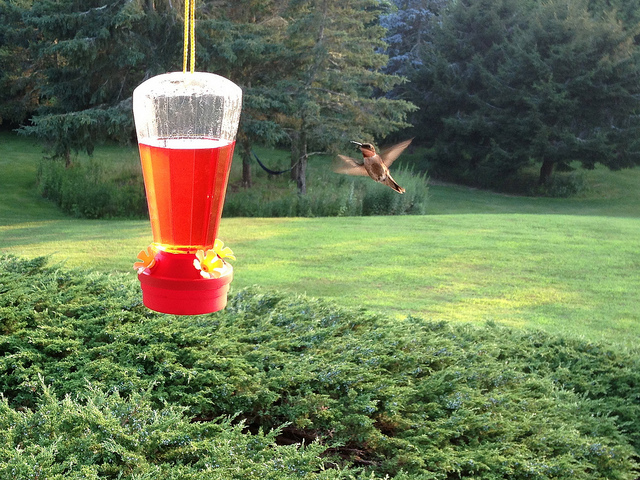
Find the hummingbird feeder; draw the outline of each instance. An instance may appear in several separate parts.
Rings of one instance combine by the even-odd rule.
[[[140,262],[135,263],[141,284],[144,304],[150,309],[165,313],[189,315],[215,312],[225,307],[234,269],[225,260],[234,256],[216,237],[221,216],[241,108],[241,89],[228,79],[209,73],[174,72],[153,77],[136,88],[133,97],[133,108],[154,243],[139,255]]]
[[[141,252],[135,265],[142,288],[144,304],[150,309],[164,313],[185,315],[211,313],[225,307],[234,269],[225,261],[234,254],[216,238],[220,221],[235,142],[242,101],[241,89],[228,79],[211,73],[195,72],[174,72],[153,77],[136,87],[133,96],[133,109],[154,243]]]
[[[234,270],[225,259],[235,259],[232,251],[216,238],[222,212],[242,103],[242,90],[228,79],[211,73],[195,72],[195,0],[185,0],[184,50],[183,71],[164,74],[153,77],[139,85],[133,93],[133,110],[154,243],[138,254],[139,262],[134,263],[141,285],[144,304],[150,309],[169,314],[190,315],[210,313],[223,309],[227,302],[227,294]]]

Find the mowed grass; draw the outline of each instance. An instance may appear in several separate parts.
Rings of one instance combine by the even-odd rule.
[[[612,172],[600,169],[584,173],[591,188],[577,199],[553,199],[513,197],[454,186],[432,185],[428,216],[265,219],[223,218],[219,235],[236,253],[233,289],[255,284],[271,289],[291,291],[333,300],[341,305],[361,307],[402,317],[410,314],[436,320],[482,323],[490,321],[518,327],[541,328],[550,332],[612,342],[626,348],[635,348],[640,340],[640,218],[639,170]],[[131,281],[136,281],[131,267],[138,252],[152,241],[149,221],[95,221],[66,218],[35,193],[35,168],[42,149],[26,140],[5,134],[0,136],[0,251],[29,257],[47,255],[51,262],[110,272],[130,272]],[[97,151],[108,161],[135,158],[133,150],[110,147]],[[313,169],[327,169],[327,159],[313,163]],[[240,175],[236,164],[232,175]]]

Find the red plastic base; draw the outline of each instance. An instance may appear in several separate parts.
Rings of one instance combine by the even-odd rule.
[[[142,288],[144,305],[150,309],[163,313],[179,315],[197,315],[215,312],[223,309],[227,303],[227,295],[233,274],[232,266],[228,265],[229,273],[219,278],[207,279],[202,277],[199,270],[195,268],[193,263],[196,258],[195,254],[174,254],[161,251],[155,255],[155,265],[150,269],[148,268],[138,275]]]

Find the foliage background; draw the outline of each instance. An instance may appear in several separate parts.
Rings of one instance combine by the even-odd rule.
[[[0,259],[1,403],[0,472],[18,478],[248,478],[456,478],[638,478],[639,392],[637,352],[528,330],[516,331],[490,324],[481,327],[377,316],[294,295],[269,293],[255,288],[236,292],[226,312],[199,318],[166,317],[144,310],[131,277],[49,267],[44,259]],[[33,112],[32,126],[45,138],[62,140],[51,152],[68,160],[73,149],[91,150],[105,137],[127,140],[127,86],[108,82],[110,61],[120,79],[143,78],[148,72],[139,61],[150,56],[144,38],[133,39],[129,27],[166,34],[166,17],[146,15],[151,9],[166,9],[170,2],[126,1],[126,15],[99,16],[108,3],[93,2],[80,12],[74,2],[40,2],[35,18],[25,14],[31,1],[0,1],[1,113],[6,122],[24,123]],[[323,2],[322,22],[316,22],[318,2],[242,2],[241,25],[221,51],[234,69],[255,61],[257,52],[276,56],[282,52],[253,49],[267,40],[287,40],[291,51],[307,47],[307,55],[289,84],[267,90],[268,72],[251,79],[253,130],[246,130],[248,141],[285,142],[299,159],[322,130],[327,112],[353,106],[326,90],[315,61],[336,61],[324,29],[339,40],[339,2]],[[629,49],[624,78],[634,80],[636,45],[631,26],[637,12],[629,7],[582,19],[604,18]],[[618,153],[602,135],[585,155],[565,154],[561,161],[629,166],[629,143]],[[271,14],[279,28],[264,28],[260,14],[273,7],[295,7],[300,14],[291,25],[312,25],[311,36],[278,38],[284,24]],[[372,100],[409,100],[416,92],[380,75],[385,92],[372,91],[375,80],[364,89],[375,96],[355,103],[370,108]],[[593,248],[611,259],[606,271],[612,276],[633,264],[633,240],[616,238],[617,255]],[[406,43],[412,46],[403,67],[408,76],[430,69],[421,36]],[[448,244],[446,261],[472,280],[488,277],[479,256],[462,264]],[[491,156],[468,152],[448,158],[481,163],[497,158],[499,166],[518,169],[490,137]],[[538,251],[544,267],[535,279],[551,280],[575,273],[548,263],[557,247],[552,242]],[[571,222],[604,237],[611,226],[636,227],[622,218],[598,226],[593,221]],[[625,290],[634,280],[620,286],[604,280],[592,289],[597,301]],[[329,259],[347,257],[367,248],[368,237],[330,252]],[[103,77],[76,78],[76,62],[94,61]],[[282,92],[297,92],[307,117],[293,117]],[[388,111],[392,128],[400,127],[410,106],[400,102],[398,111]],[[375,22],[383,12],[376,2],[348,2],[370,8],[365,18]],[[89,19],[80,39],[69,35],[65,25],[84,20]],[[475,80],[494,79],[478,60]],[[610,7],[601,2],[580,3],[594,13]],[[437,16],[422,11],[427,27],[419,32],[429,33]],[[377,47],[382,31],[368,23],[363,34],[374,34]],[[22,224],[9,227],[20,232],[37,231],[41,226]],[[94,204],[108,192],[90,184]],[[566,239],[561,245],[579,250],[583,239]],[[64,23],[53,9],[56,5],[70,8]],[[619,82],[614,89],[623,100],[632,92]],[[533,228],[549,229],[549,219],[529,221]],[[496,231],[477,224],[474,233],[490,236]],[[382,68],[382,59],[376,51],[367,59]],[[483,120],[472,126],[482,133],[491,123]],[[58,177],[73,176],[69,160]],[[509,279],[522,286],[522,268]],[[564,232],[566,224],[554,218],[553,227]],[[70,200],[71,210],[80,215],[78,200]],[[38,44],[33,31],[38,29],[46,43]],[[141,49],[126,49],[130,42],[140,41]],[[339,210],[349,205],[339,193]],[[109,51],[107,38],[121,48]],[[512,250],[508,240],[499,243],[504,250]],[[522,222],[522,216],[510,216],[508,222]],[[375,128],[378,116],[365,117]],[[442,133],[415,123],[425,132]],[[42,169],[42,178],[57,179]],[[81,113],[68,105],[84,105]],[[528,293],[509,289],[514,296]],[[434,1],[429,8],[445,8]]]
[[[200,1],[198,11],[198,63],[202,69],[227,76],[243,87],[245,105],[237,142],[243,165],[243,188],[253,184],[251,151],[257,145],[290,149],[292,176],[299,194],[307,194],[307,158],[317,152],[334,153],[346,149],[350,139],[385,142],[416,136],[415,142],[428,147],[422,173],[485,188],[531,194],[573,195],[581,189],[575,178],[552,185],[552,172],[603,165],[613,169],[630,168],[640,161],[637,154],[640,57],[638,45],[638,7],[622,0],[603,2],[595,0],[512,1],[376,0],[244,0],[240,2]],[[81,150],[90,152],[103,140],[133,141],[130,94],[135,86],[151,76],[180,68],[181,2],[137,0],[127,2],[96,0],[90,2],[7,0],[0,1],[0,115],[5,123],[48,142],[48,153],[70,164],[70,153]]]

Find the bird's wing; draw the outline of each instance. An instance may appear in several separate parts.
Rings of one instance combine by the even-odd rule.
[[[353,158],[342,155],[338,155],[334,163],[333,167],[333,171],[337,173],[353,175],[366,176],[368,175],[363,165]]]
[[[411,138],[382,150],[380,154],[384,164],[389,167],[409,145],[412,142],[413,138]]]

